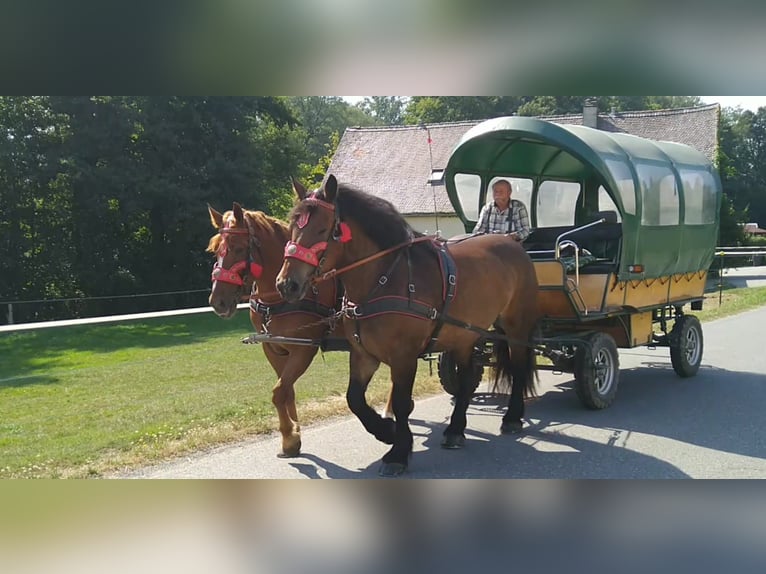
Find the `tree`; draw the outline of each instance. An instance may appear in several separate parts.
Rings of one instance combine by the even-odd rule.
[[[3,263],[8,272],[2,290],[11,300],[64,296],[105,296],[187,289],[191,286],[205,286],[209,280],[210,260],[203,250],[211,234],[205,204],[227,207],[234,199],[257,209],[267,209],[276,196],[287,194],[288,175],[297,172],[301,148],[294,129],[295,121],[283,99],[270,97],[94,96],[0,99],[0,119],[9,137],[0,141],[0,188],[0,230],[9,256]],[[121,307],[96,303],[87,312],[114,312],[135,310],[135,300]],[[146,300],[152,308],[173,304],[165,298]]]
[[[406,103],[406,99],[400,96],[372,96],[366,98],[357,104],[360,109],[373,118],[382,125],[402,125],[404,118],[404,112]]]
[[[430,123],[487,119],[503,115],[544,116],[581,113],[586,100],[595,99],[599,110],[610,112],[687,107],[699,105],[702,101],[696,96],[472,96],[468,97],[414,96],[408,102],[404,115],[404,120],[407,124]]]
[[[486,119],[499,116],[513,114],[524,100],[524,96],[412,96],[408,102],[404,115],[404,124],[434,123]]]
[[[303,139],[302,144],[305,151],[302,162],[312,165],[317,163],[327,152],[327,146],[335,133],[342,135],[347,127],[375,125],[376,120],[356,106],[351,106],[340,97],[332,96],[293,96],[289,98],[289,104],[299,124],[299,130]]]
[[[67,219],[71,208],[66,188],[66,178],[60,175],[55,151],[66,136],[66,127],[61,117],[51,112],[47,97],[1,96],[0,101],[0,124],[3,128],[4,137],[0,137],[0,270],[0,291],[2,299],[11,301],[18,300],[21,294],[28,294],[28,298],[56,297],[71,291],[77,283],[71,271],[70,227]],[[17,318],[23,318],[24,308],[15,310]]]

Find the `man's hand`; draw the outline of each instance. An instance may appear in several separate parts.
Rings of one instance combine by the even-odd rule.
[[[520,236],[518,232],[511,232],[513,233],[509,233],[509,236],[516,241],[521,241]]]

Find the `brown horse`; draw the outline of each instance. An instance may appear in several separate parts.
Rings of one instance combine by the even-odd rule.
[[[285,260],[276,285],[286,301],[299,300],[312,285],[338,274],[347,294],[344,323],[351,346],[347,402],[367,430],[382,442],[393,445],[383,458],[382,476],[395,476],[405,471],[411,455],[413,441],[408,422],[417,360],[426,351],[450,351],[456,361],[460,383],[450,423],[444,431],[443,448],[461,448],[465,443],[466,412],[474,389],[471,380],[473,353],[479,338],[493,336],[488,330],[493,325],[508,338],[495,345],[496,382],[513,382],[508,408],[501,427],[502,432],[521,431],[525,395],[533,391],[536,371],[534,349],[529,345],[539,317],[537,301],[538,284],[533,264],[521,245],[505,235],[480,235],[446,247],[416,233],[389,202],[345,186],[340,188],[334,176],[329,176],[321,189],[308,196],[305,189],[296,189],[300,200],[289,218],[292,238],[285,252]],[[366,402],[365,393],[370,380],[382,361],[391,368],[394,421],[381,418]]]
[[[275,289],[276,276],[282,264],[284,250],[290,236],[287,224],[257,211],[243,210],[240,205],[235,203],[232,210],[222,214],[209,207],[211,221],[218,233],[211,239],[207,250],[217,255],[212,277],[213,283],[209,303],[220,317],[229,318],[233,316],[240,301],[252,291],[250,302],[250,316],[252,325],[260,333],[266,325],[269,333],[279,336],[319,340],[331,331],[329,318],[336,303],[336,283],[331,281],[319,286],[302,301],[286,303]],[[316,346],[291,345],[266,342],[262,345],[267,359],[279,378],[271,397],[279,418],[279,427],[282,437],[282,455],[288,457],[299,456],[301,447],[301,436],[296,407],[294,385],[311,364],[318,350]],[[343,338],[342,325],[338,325],[333,335]]]

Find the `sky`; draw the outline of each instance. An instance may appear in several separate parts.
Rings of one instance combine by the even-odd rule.
[[[766,96],[700,96],[705,103],[719,103],[724,107],[733,107],[731,108],[741,107],[746,110],[757,111],[759,107],[766,106]]]
[[[699,96],[706,103],[719,103],[724,107],[733,107],[731,108],[741,107],[755,112],[759,107],[766,106],[766,96]],[[366,96],[340,96],[350,103],[355,103],[363,99]]]

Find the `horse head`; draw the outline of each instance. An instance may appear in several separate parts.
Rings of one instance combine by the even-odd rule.
[[[277,278],[276,286],[283,298],[294,303],[305,296],[314,278],[320,275],[323,269],[335,267],[343,251],[343,245],[352,239],[349,226],[341,221],[337,205],[338,193],[338,183],[335,177],[330,175],[324,185],[319,189],[309,194],[304,186],[293,179],[293,188],[299,201],[293,209],[289,222],[291,237],[285,248],[283,266]]]
[[[254,252],[260,251],[259,239],[253,235],[242,208],[238,203],[234,203],[232,210],[221,214],[210,206],[208,208],[212,225],[218,232],[210,241],[207,251],[216,254],[216,260],[212,274],[212,287],[209,303],[220,317],[229,318],[235,314],[239,303],[251,290],[253,284],[263,273],[262,261],[254,260]]]

